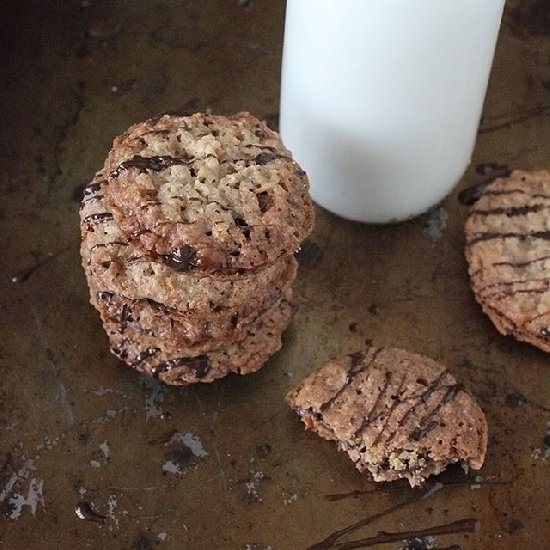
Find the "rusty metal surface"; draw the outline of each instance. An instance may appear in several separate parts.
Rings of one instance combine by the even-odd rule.
[[[457,190],[433,213],[397,226],[373,227],[346,222],[319,210],[316,232],[302,254],[298,290],[301,306],[281,352],[258,374],[185,389],[166,389],[141,378],[109,355],[96,313],[89,306],[78,254],[78,189],[100,164],[112,137],[136,121],[165,110],[182,108],[228,112],[246,109],[262,117],[277,111],[283,4],[277,1],[87,1],[2,3],[1,162],[0,353],[0,548],[13,550],[66,548],[294,550],[306,548],[336,530],[417,494],[403,485],[373,486],[329,443],[307,433],[282,400],[287,390],[331,354],[354,350],[366,339],[427,354],[443,362],[475,392],[487,414],[490,426],[489,454],[479,478],[452,468],[428,498],[419,499],[353,536],[373,536],[378,531],[411,531],[473,517],[481,521],[480,532],[421,539],[416,548],[460,544],[463,549],[550,549],[550,435],[545,436],[550,418],[550,367],[548,355],[498,334],[471,297],[462,253],[464,208],[457,202]],[[546,0],[509,1],[474,160],[459,188],[481,181],[476,165],[494,163],[527,168],[550,165],[550,19]]]

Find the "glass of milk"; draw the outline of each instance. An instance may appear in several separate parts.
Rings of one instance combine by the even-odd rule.
[[[286,144],[309,175],[313,197],[318,204],[343,217],[364,222],[383,223],[407,219],[423,212],[441,200],[460,179],[469,163],[474,146],[505,0],[287,0],[281,95],[281,133]]]

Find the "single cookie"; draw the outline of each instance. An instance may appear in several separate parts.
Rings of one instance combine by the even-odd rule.
[[[466,244],[465,255],[468,262],[471,285],[478,302],[500,332],[532,344],[549,353],[550,351],[550,171],[531,172],[515,171],[509,177],[497,179],[484,189],[478,201],[473,205],[465,225]]]
[[[291,154],[283,145],[277,133],[247,112],[228,117],[199,114],[186,117],[167,115],[135,125],[115,140],[104,166],[106,180],[97,189],[110,208],[122,233],[142,249],[153,253],[171,267],[181,272],[219,273],[260,268],[297,249],[313,228],[313,210],[306,173],[293,161]]]
[[[98,289],[120,295],[130,300],[146,300],[199,317],[210,318],[214,316],[229,318],[236,313],[240,317],[246,317],[250,311],[267,309],[279,299],[281,290],[293,281],[296,275],[296,262],[292,255],[285,256],[261,270],[247,275],[229,274],[214,277],[193,275],[176,271],[157,258],[142,252],[124,237],[115,222],[111,211],[104,202],[100,190],[103,174],[99,172],[85,190],[80,212],[81,222],[81,249],[82,263],[89,281],[93,282]]]
[[[288,404],[301,416],[306,426],[326,439],[337,441],[340,449],[346,451],[359,470],[369,472],[375,481],[390,481],[405,477],[413,487],[422,484],[428,476],[438,474],[450,464],[458,462],[477,470],[481,468],[485,458],[487,443],[487,425],[485,417],[475,400],[443,366],[428,358],[401,350],[370,347],[364,351],[328,361],[287,395]]]
[[[219,348],[231,340],[240,340],[247,328],[289,292],[291,283],[277,290],[276,299],[271,293],[268,300],[259,308],[251,308],[244,306],[238,311],[229,313],[225,311],[212,313],[206,318],[173,309],[152,300],[132,300],[105,290],[99,290],[90,279],[91,302],[99,312],[102,320],[130,327],[142,334],[156,337],[190,349],[206,351]]]
[[[281,348],[281,335],[290,323],[294,309],[292,303],[282,300],[256,321],[256,323],[248,328],[242,340],[229,343],[222,349],[197,355],[189,355],[188,350],[172,345],[161,339],[144,335],[127,326],[121,328],[119,324],[103,323],[110,340],[112,353],[136,370],[154,377],[167,384],[174,385],[186,385],[198,382],[211,382],[232,373],[247,374],[257,371],[263,366],[267,359]]]

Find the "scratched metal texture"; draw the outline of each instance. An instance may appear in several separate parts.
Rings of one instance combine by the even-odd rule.
[[[458,190],[484,179],[475,168],[486,162],[528,168],[550,165],[550,18],[548,1],[509,1],[473,163],[458,188],[432,213],[396,226],[374,227],[346,222],[320,210],[315,232],[304,249],[297,291],[301,305],[281,351],[259,374],[183,389],[165,388],[143,379],[111,357],[95,311],[90,307],[78,253],[78,193],[102,161],[112,138],[132,123],[165,110],[183,108],[227,113],[245,109],[263,117],[276,118],[284,7],[282,1],[190,0],[21,2],[2,2],[0,105],[1,118],[0,295],[0,549],[182,549],[303,550],[340,528],[413,497],[415,501],[348,537],[372,537],[379,531],[398,532],[425,529],[467,518],[480,519],[480,532],[419,539],[412,548],[459,546],[464,549],[550,549],[550,434],[550,363],[546,354],[498,334],[475,303],[466,277],[462,228],[466,210],[457,200]],[[490,431],[489,455],[479,478],[452,468],[425,500],[402,484],[374,487],[332,444],[307,433],[283,400],[286,391],[331,355],[358,349],[367,338],[379,345],[404,347],[440,360],[475,393],[488,416]],[[98,515],[82,521],[74,511],[81,501]],[[403,548],[400,541],[386,547]]]

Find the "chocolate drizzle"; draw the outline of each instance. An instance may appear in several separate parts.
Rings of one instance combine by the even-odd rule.
[[[464,386],[461,384],[455,384],[447,387],[447,391],[443,397],[442,402],[444,404],[453,401],[460,392],[464,391]]]
[[[106,516],[99,513],[93,510],[90,503],[85,501],[81,501],[76,505],[75,509],[75,513],[79,519],[93,522],[98,523],[103,523],[107,518]]]
[[[413,431],[409,437],[414,441],[419,441],[424,438],[427,434],[435,428],[439,426],[439,422],[433,420],[424,426],[417,426]]]
[[[407,377],[405,373],[402,378],[394,398],[392,405],[387,413],[387,416],[383,426],[370,446],[375,446],[379,441],[384,433],[386,429],[390,419],[393,413],[397,407],[401,402],[399,398],[403,389]],[[383,414],[384,410],[383,412],[379,414]],[[376,416],[375,420],[378,418]]]
[[[185,367],[191,369],[198,380],[202,378],[210,371],[210,363],[207,355],[202,355],[195,357],[170,359],[153,367],[152,372],[153,376],[157,377],[162,374],[169,372],[176,368]]]
[[[145,172],[149,171],[158,172],[162,171],[172,166],[179,165],[186,165],[190,162],[190,158],[184,158],[168,156],[163,156],[143,157],[139,155],[135,155],[134,157],[121,163],[117,168],[110,173],[110,177],[115,178],[119,176],[121,172],[134,168],[138,169],[141,172]]]
[[[164,263],[173,269],[179,272],[188,272],[192,269],[198,266],[197,252],[195,248],[189,245],[185,245],[172,251],[170,254],[162,256]]]
[[[437,536],[477,531],[479,527],[479,520],[468,518],[441,525],[418,530],[395,533],[380,531],[375,536],[346,542],[342,542],[343,538],[353,533],[359,529],[367,526],[387,516],[404,508],[421,502],[433,492],[433,486],[426,488],[420,495],[414,495],[386,509],[366,517],[346,527],[333,532],[321,541],[308,547],[307,550],[352,550],[394,542],[402,542],[403,540],[429,536]]]
[[[255,163],[258,165],[263,165],[267,164],[276,158],[278,158],[278,155],[277,155],[272,152],[265,151],[258,154],[255,158]]]
[[[512,232],[491,232],[479,233],[469,241],[466,244],[466,246],[472,246],[477,243],[497,239],[502,239],[515,238],[521,240],[525,240],[529,238],[535,239],[550,240],[550,231],[538,231],[534,232],[528,232],[524,233]]]
[[[98,194],[101,188],[101,185],[107,180],[102,179],[100,180],[94,180],[84,187],[82,191],[82,201],[85,202],[95,199],[101,198],[102,197]]]
[[[112,303],[112,300],[114,296],[114,293],[105,291],[101,291],[97,293],[98,298],[103,301],[109,305]]]
[[[528,195],[532,198],[549,199],[550,201],[550,195],[542,194],[537,194],[531,193],[524,189],[518,188],[514,188],[516,189],[511,189],[491,190],[484,193],[485,195],[490,196],[505,196],[515,194],[519,194]]]
[[[26,281],[40,268],[49,263],[55,259],[64,252],[68,250],[68,247],[56,253],[49,253],[42,259],[38,261],[33,265],[29,267],[22,269],[11,276],[11,282],[15,284],[22,283]]]
[[[416,410],[420,404],[425,404],[430,396],[441,387],[441,382],[443,378],[447,373],[447,371],[443,370],[438,377],[429,384],[421,395],[417,397],[415,402],[404,414],[399,421],[396,428],[385,441],[387,445],[392,441],[400,428],[404,427],[408,419]]]
[[[485,216],[496,215],[505,215],[508,217],[513,217],[524,216],[531,213],[536,213],[541,211],[550,207],[550,205],[540,204],[526,206],[498,207],[482,210],[483,209],[478,210],[474,209],[472,212],[473,215]]]
[[[322,412],[326,412],[334,402],[346,389],[360,373],[368,369],[374,362],[379,353],[383,350],[381,348],[374,349],[374,351],[370,361],[366,364],[364,364],[365,356],[362,352],[358,352],[350,354],[350,368],[347,379],[341,388],[327,401],[321,405],[320,410]]]
[[[155,355],[160,352],[160,348],[154,347],[149,347],[139,353],[132,365],[133,367],[137,366],[149,358],[154,356]]]
[[[351,366],[352,370],[364,361],[366,355],[362,352],[356,352],[354,353],[349,354],[349,357],[351,361]]]
[[[391,382],[392,376],[392,371],[385,371],[384,382],[377,395],[375,401],[370,410],[365,416],[359,427],[353,435],[354,439],[358,437],[372,422],[378,405],[386,393],[389,386]]]
[[[154,309],[158,311],[164,311],[168,310],[167,306],[161,303],[149,298],[145,298],[144,301],[150,306]]]
[[[381,531],[375,536],[360,539],[347,542],[343,542],[333,546],[317,546],[311,547],[307,550],[328,550],[332,548],[339,550],[348,550],[363,549],[369,547],[412,539],[420,539],[424,537],[430,537],[462,533],[468,532],[473,533],[479,529],[479,521],[473,518],[468,518],[428,528],[416,530],[399,532],[393,532]],[[446,550],[460,550],[460,546],[452,545]]]
[[[446,386],[446,391],[442,398],[433,410],[431,411],[421,419],[417,426],[413,431],[410,436],[414,441],[419,441],[435,428],[441,424],[433,419],[433,418],[439,411],[443,405],[454,400],[459,393],[465,389],[461,384],[454,384],[452,385]]]
[[[541,257],[529,260],[513,262],[514,261],[504,261],[496,262],[491,265],[495,266],[504,266],[522,268],[526,267],[532,264],[545,261],[550,259],[550,255],[546,255]]]
[[[102,213],[96,213],[85,217],[82,222],[89,225],[96,225],[113,219],[112,213],[108,212],[104,212]]]
[[[273,200],[271,196],[269,195],[267,191],[264,191],[260,193],[256,195],[256,196],[260,210],[263,213],[267,212],[272,206],[273,204]]]
[[[126,242],[118,241],[111,241],[107,243],[98,243],[94,245],[90,248],[90,252],[91,252],[99,248],[106,248],[112,246],[128,246],[130,245]]]
[[[246,239],[250,239],[250,229],[248,224],[243,218],[239,217],[234,217],[234,221],[237,226],[241,231]]]

